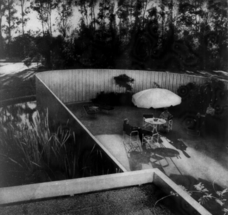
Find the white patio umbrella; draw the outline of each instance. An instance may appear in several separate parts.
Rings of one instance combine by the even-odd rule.
[[[141,91],[133,95],[132,100],[132,101],[137,107],[142,108],[156,108],[154,109],[161,108],[167,108],[165,107],[175,106],[181,103],[181,97],[174,93],[166,89],[156,88],[151,88],[153,89],[149,89]]]

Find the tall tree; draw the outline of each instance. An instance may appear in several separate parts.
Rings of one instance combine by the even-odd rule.
[[[66,37],[67,35],[67,31],[68,31],[70,27],[69,22],[69,20],[73,13],[73,9],[72,0],[59,0],[59,2],[57,8],[58,13],[58,17],[56,17],[58,29],[60,33],[61,33],[63,37]]]
[[[0,56],[4,55],[3,54],[3,44],[4,42],[2,34],[2,18],[4,15],[6,8],[6,1],[1,0],[0,3]]]
[[[32,9],[38,13],[38,17],[41,21],[43,34],[48,33],[51,35],[52,35],[52,12],[58,5],[58,1],[56,0],[33,0],[30,5]]]
[[[13,30],[14,30],[18,27],[17,25],[18,17],[16,15],[17,11],[15,6],[15,1],[11,0],[7,0],[5,6],[6,8],[5,13],[6,23],[3,25],[6,36],[6,39],[8,43],[8,53],[9,57],[11,54],[10,50],[10,46],[12,41],[12,34]]]
[[[18,4],[20,8],[20,12],[21,18],[20,16],[18,24],[21,24],[21,30],[23,36],[25,33],[25,26],[27,22],[30,19],[27,16],[30,11],[28,6],[26,6],[26,3],[30,1],[31,0],[19,0]]]
[[[96,24],[95,19],[96,19],[95,12],[95,8],[97,1],[95,0],[89,0],[90,14],[91,21],[91,25],[95,28],[95,22]]]
[[[80,25],[81,24],[88,26],[89,25],[88,14],[88,8],[87,1],[83,0],[75,0],[75,3],[74,3],[76,7],[79,7],[79,12],[81,13],[82,17],[80,21]]]

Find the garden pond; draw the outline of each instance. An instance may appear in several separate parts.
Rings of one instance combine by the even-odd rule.
[[[81,156],[79,140],[75,137],[75,133],[67,124],[55,126],[50,126],[48,119],[48,111],[38,112],[36,108],[36,101],[29,101],[26,102],[8,105],[0,108],[0,134],[1,138],[0,142],[1,160],[0,164],[1,168],[0,187],[4,187],[43,182],[68,179],[113,173],[121,171],[119,170],[121,169],[113,167],[113,163],[108,161],[102,151],[94,145],[92,149]]]

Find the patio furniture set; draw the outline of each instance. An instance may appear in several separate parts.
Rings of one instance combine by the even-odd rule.
[[[168,166],[169,164],[166,157],[179,157],[179,151],[170,148],[166,148],[162,143],[160,136],[159,130],[160,126],[165,126],[168,131],[172,130],[172,119],[168,120],[161,118],[157,118],[153,116],[153,114],[142,115],[143,122],[141,127],[131,126],[128,119],[124,119],[123,126],[123,141],[127,154],[128,158],[132,159],[132,157],[139,162],[144,163],[152,163],[152,165],[158,162],[158,165],[164,167]],[[160,163],[163,159],[165,162]]]

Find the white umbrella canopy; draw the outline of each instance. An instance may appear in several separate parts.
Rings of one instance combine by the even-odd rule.
[[[166,89],[156,88],[151,88],[153,89],[149,89],[141,91],[133,95],[132,100],[133,104],[140,108],[155,108],[153,109],[162,108],[167,108],[165,107],[175,106],[181,103],[181,97],[174,93]]]

